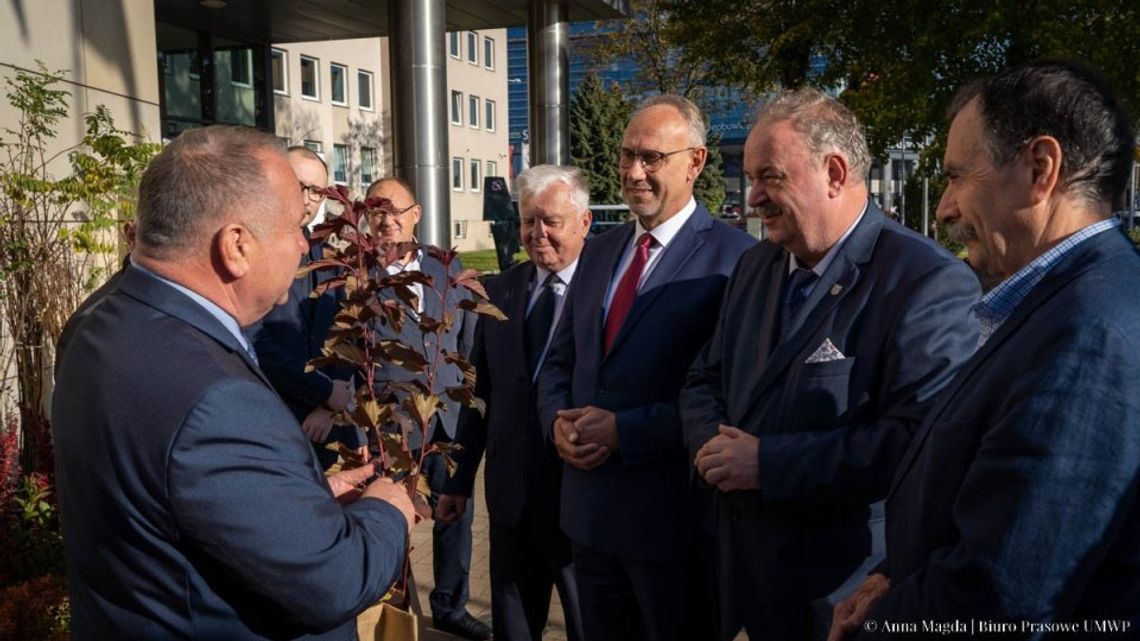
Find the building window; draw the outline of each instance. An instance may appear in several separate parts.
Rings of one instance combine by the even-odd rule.
[[[486,69],[493,70],[495,62],[494,47],[494,39],[488,37],[484,37],[483,64]]]
[[[489,99],[484,101],[484,126],[487,131],[496,131],[496,126],[495,101]]]
[[[358,70],[358,100],[359,106],[362,110],[373,111],[373,97],[372,93],[373,79],[373,73],[366,71]]]
[[[481,161],[476,159],[471,159],[469,164],[470,172],[470,178],[469,187],[470,191],[476,192],[480,191],[482,183],[481,171],[482,167]]]
[[[334,182],[341,184],[347,184],[347,162],[348,150],[346,145],[334,144],[333,172]]]
[[[303,56],[300,57],[301,77],[301,94],[303,98],[314,100],[319,100],[320,96],[319,91],[319,72],[317,59]]]
[[[375,176],[376,152],[375,148],[361,147],[361,184],[366,189],[373,181]]]
[[[463,164],[463,159],[459,157],[452,157],[451,175],[452,187],[454,191],[463,191],[463,173],[464,169]]]
[[[453,239],[465,239],[467,236],[467,221],[453,221]]]
[[[497,162],[488,160],[486,163],[486,177],[494,177],[498,176]]]
[[[248,48],[242,48],[238,49],[233,49],[223,53],[228,53],[230,65],[230,80],[235,85],[245,87],[251,87],[252,79],[252,50]]]
[[[472,64],[478,65],[478,35],[474,32],[467,32],[467,61]]]
[[[272,49],[271,56],[271,66],[273,85],[273,90],[275,94],[288,95],[288,81],[287,52],[277,49]]]
[[[462,92],[456,91],[451,91],[450,122],[455,125],[462,125],[462,104],[463,96]]]
[[[305,147],[318,154],[322,154],[322,143],[318,141],[306,140],[302,143]]]
[[[340,64],[332,63],[330,66],[330,74],[331,92],[330,99],[333,105],[347,106],[347,67]]]
[[[460,50],[460,34],[457,32],[452,32],[448,34],[449,38],[449,52],[450,56],[456,59],[460,59],[461,55]]]
[[[468,97],[468,118],[469,126],[473,128],[479,128],[480,124],[479,114],[480,110],[480,100],[478,96],[472,95]]]

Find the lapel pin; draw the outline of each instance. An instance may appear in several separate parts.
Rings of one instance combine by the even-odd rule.
[[[838,295],[842,291],[843,287],[838,284],[834,284],[830,290],[830,295],[834,296]]]

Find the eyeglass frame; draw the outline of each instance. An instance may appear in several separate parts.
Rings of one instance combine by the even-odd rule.
[[[618,163],[620,168],[625,169],[632,167],[635,161],[640,162],[642,169],[649,174],[658,171],[669,157],[682,152],[691,151],[702,148],[698,145],[667,152],[660,152],[655,150],[641,151],[635,151],[631,149],[623,147],[620,149]],[[646,159],[646,155],[650,153],[659,156],[650,161]],[[624,161],[628,154],[629,162]]]
[[[301,188],[302,193],[307,200],[311,201],[323,199],[324,195],[320,193],[322,191],[327,188],[316,185],[306,185],[304,182],[298,181]]]
[[[388,210],[378,208],[375,210],[373,215],[382,220],[386,218],[395,218],[401,216],[415,207],[419,206],[418,202],[413,201],[411,204],[402,209],[390,211]]]

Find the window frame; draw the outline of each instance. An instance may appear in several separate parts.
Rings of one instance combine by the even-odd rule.
[[[300,92],[302,99],[319,102],[321,100],[320,83],[320,59],[314,57],[301,54],[299,57],[301,74],[300,72]],[[304,90],[304,70],[306,61],[312,63],[312,68],[314,76],[312,85],[315,93],[311,94],[306,94]]]
[[[469,187],[469,191],[474,192],[480,192],[483,180],[483,164],[481,160],[472,158],[468,160],[468,169],[469,173],[468,178],[470,183]]]
[[[452,191],[460,192],[464,191],[463,186],[464,174],[466,170],[463,157],[453,156],[451,160],[451,183]],[[457,162],[459,167],[459,172],[455,171]]]
[[[497,108],[496,101],[491,99],[484,99],[483,110],[483,126],[486,131],[491,132],[495,132],[497,129],[496,119],[497,121]],[[489,127],[487,126],[488,122],[491,123]]]
[[[468,63],[479,67],[479,52],[478,47],[479,39],[478,34],[474,31],[467,31],[467,52],[466,59]]]
[[[347,79],[349,70],[348,65],[341,63],[329,62],[330,70],[329,76],[330,82],[330,104],[342,107],[347,107],[350,101],[349,96],[349,89]],[[334,69],[338,69],[342,70],[340,76],[343,95],[340,101],[336,100],[335,81]]]
[[[456,90],[451,90],[451,102],[449,112],[450,124],[458,126],[463,126],[463,92]]]
[[[349,149],[348,145],[334,143],[333,148],[332,176],[334,184],[339,185],[347,185],[348,181]],[[343,160],[342,166],[343,178],[338,179],[337,174],[337,162],[342,158]]]
[[[483,36],[483,67],[488,70],[494,70],[495,66],[495,39],[488,36]]]
[[[274,95],[290,96],[288,60],[288,51],[277,48],[271,48],[271,55],[270,74],[273,76],[272,81],[274,83],[273,90]],[[283,89],[276,88],[276,78],[273,72],[273,66],[272,62],[276,54],[280,54],[281,60],[280,66],[282,73]]]
[[[462,51],[460,33],[457,31],[453,31],[448,34],[449,38],[448,49],[450,57],[458,60],[462,60]]]
[[[467,123],[469,127],[476,130],[481,128],[481,106],[480,108],[481,98],[473,94],[469,94],[467,103],[468,115],[468,121]]]
[[[364,111],[372,112],[375,110],[374,89],[374,76],[373,72],[367,70],[357,69],[357,87],[358,108]],[[362,97],[366,94],[361,89],[360,82],[362,77],[368,77],[368,90],[367,94],[369,105],[365,106],[362,101]]]

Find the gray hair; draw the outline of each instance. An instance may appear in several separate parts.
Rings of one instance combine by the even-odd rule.
[[[797,132],[804,136],[812,153],[818,158],[827,153],[837,151],[845,156],[850,169],[860,181],[865,180],[871,163],[871,159],[863,128],[851,110],[836,100],[815,88],[806,87],[791,91],[781,92],[761,107],[756,118],[756,123],[789,121]]]
[[[1010,68],[988,80],[971,84],[961,90],[952,102],[949,112],[950,121],[973,99],[977,99],[983,127],[982,137],[995,166],[1003,166],[1018,156],[1032,140],[1040,136],[1053,136],[1064,151],[1059,176],[1060,186],[1074,198],[1094,203],[1104,202],[1119,206],[1131,175],[1135,137],[1127,114],[1107,81],[1087,67],[1067,61],[1035,61]]]
[[[317,153],[311,149],[303,145],[295,145],[287,148],[286,152],[289,154],[293,154],[305,159],[314,160],[320,163],[327,175],[329,172],[327,164],[323,158]]]
[[[269,188],[262,153],[275,154],[285,157],[285,151],[279,140],[273,135],[253,129],[234,126],[210,126],[184,131],[154,158],[144,173],[140,183],[137,213],[137,243],[150,253],[159,256],[175,255],[200,246],[202,235],[210,225],[236,219],[247,225],[256,234],[264,234],[268,228],[267,203],[275,202],[266,196]]]
[[[579,169],[570,166],[554,165],[537,165],[519,173],[515,180],[516,189],[519,196],[519,201],[532,198],[540,194],[553,184],[559,182],[568,185],[570,192],[570,201],[579,213],[589,208],[589,189],[585,178]]]
[[[707,126],[705,118],[700,108],[693,102],[687,98],[674,94],[661,94],[648,98],[639,105],[633,114],[635,116],[652,107],[661,105],[670,106],[679,112],[688,125],[690,132],[690,139],[693,146],[698,147],[704,147],[706,143],[706,134]]]

